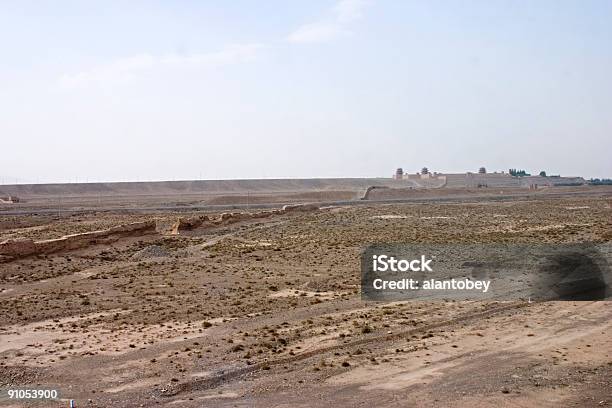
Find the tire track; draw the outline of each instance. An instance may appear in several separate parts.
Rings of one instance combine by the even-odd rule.
[[[215,388],[227,382],[241,378],[258,371],[310,359],[318,355],[372,343],[379,343],[392,341],[427,331],[487,317],[506,311],[521,309],[535,303],[522,302],[496,307],[478,312],[466,313],[457,317],[428,324],[400,332],[363,338],[350,342],[317,349],[299,354],[261,362],[248,366],[224,372],[213,377],[195,379],[185,383],[181,383],[166,391],[160,393],[161,396],[169,397],[188,392],[199,391]]]

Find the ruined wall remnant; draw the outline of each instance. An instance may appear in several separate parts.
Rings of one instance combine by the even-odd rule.
[[[179,217],[177,221],[172,225],[171,230],[171,234],[176,235],[181,231],[192,230],[202,226],[203,223],[209,221],[209,217],[205,216],[199,216],[187,218],[183,217]]]
[[[0,255],[8,257],[13,257],[21,255],[26,256],[32,254],[36,252],[36,248],[35,243],[32,239],[26,238],[16,238],[7,240],[0,243]]]
[[[370,186],[366,188],[364,192],[360,198],[360,200],[365,200],[369,199],[372,191],[376,189],[388,189],[388,187],[384,186]]]
[[[25,238],[7,240],[0,243],[0,257],[12,259],[35,255],[39,255],[83,248],[91,245],[114,242],[122,238],[152,234],[156,232],[156,225],[155,221],[146,221],[122,225],[103,230],[67,235],[60,238],[39,241],[35,241]]]
[[[181,231],[186,231],[198,228],[204,226],[215,226],[228,225],[242,221],[267,218],[276,215],[280,215],[293,212],[305,212],[318,210],[320,207],[314,204],[295,204],[291,205],[286,205],[281,209],[276,209],[252,213],[244,212],[231,212],[221,213],[218,218],[213,219],[206,216],[187,218],[180,217],[173,225],[171,234],[180,234]]]
[[[319,209],[319,206],[315,204],[290,204],[292,205],[287,205],[283,206],[282,211],[286,213],[287,212],[303,212],[314,211]]]
[[[265,212],[251,213],[242,213],[238,212],[234,213],[222,213],[219,218],[213,221],[213,224],[218,225],[226,225],[238,222],[245,220],[265,218],[269,217],[275,214],[280,214],[280,212],[264,211]]]

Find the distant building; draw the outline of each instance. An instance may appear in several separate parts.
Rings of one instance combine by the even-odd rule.
[[[402,168],[398,168],[393,176],[394,179],[414,182],[419,187],[429,188],[434,187],[465,188],[481,187],[500,188],[507,188],[511,187],[536,189],[546,186],[571,186],[584,184],[587,182],[581,177],[562,177],[558,175],[551,175],[547,177],[541,176],[531,176],[523,170],[520,171],[521,176],[516,176],[503,171],[488,173],[484,167],[479,168],[477,173],[472,172],[458,173],[446,173],[432,172],[425,167],[419,172],[410,174],[404,173]],[[511,169],[516,174],[520,173],[514,169]]]

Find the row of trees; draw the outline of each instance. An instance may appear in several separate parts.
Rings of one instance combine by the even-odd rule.
[[[527,173],[525,170],[509,169],[509,174],[518,177],[529,176],[532,174]],[[486,168],[484,167],[480,167],[478,171],[479,174],[486,174]],[[539,176],[543,177],[547,177],[546,171],[542,170],[541,172],[540,170]]]
[[[518,177],[531,176],[531,174],[527,173],[525,170],[521,169],[522,170],[513,169],[509,169],[509,174],[513,176]],[[539,172],[539,176],[543,177],[547,177],[547,175],[546,171],[543,170]]]
[[[529,176],[532,174],[527,173],[525,170],[509,169],[509,174],[513,176],[521,177],[525,176]],[[486,174],[486,168],[484,167],[480,167],[478,171],[479,174]],[[539,176],[546,177],[547,177],[547,173],[543,170],[539,172]]]
[[[612,185],[612,179],[606,178],[602,179],[596,178],[592,178],[589,180],[589,184],[594,185]]]
[[[513,176],[518,177],[530,176],[532,174],[527,173],[525,170],[521,169],[520,170],[514,169],[512,169],[512,168],[508,170],[508,173]]]

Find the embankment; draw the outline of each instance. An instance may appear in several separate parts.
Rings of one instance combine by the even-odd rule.
[[[46,240],[36,241],[26,238],[10,239],[0,243],[0,257],[7,259],[12,259],[36,255],[40,255],[83,248],[91,245],[114,242],[122,238],[140,236],[156,233],[156,225],[155,221],[146,221],[116,226],[108,229],[76,234],[67,235],[59,238]]]

